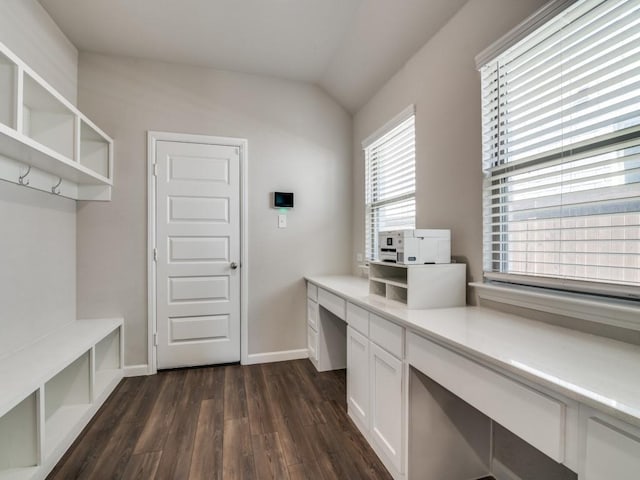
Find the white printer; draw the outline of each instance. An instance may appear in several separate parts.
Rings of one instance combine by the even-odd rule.
[[[385,262],[391,262],[403,264],[451,263],[451,232],[447,229],[416,229],[414,230],[402,230],[379,232],[379,260]]]

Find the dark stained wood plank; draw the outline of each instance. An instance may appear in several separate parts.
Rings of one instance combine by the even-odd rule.
[[[313,462],[304,463],[288,466],[290,480],[331,480],[323,475],[317,462],[313,461]]]
[[[204,383],[204,369],[189,369],[184,376],[185,380],[178,399],[170,429],[163,447],[162,454],[158,468],[158,475],[162,478],[188,478],[190,470],[195,438],[198,422],[202,391],[199,387]]]
[[[201,387],[202,391],[201,394],[202,400],[217,399],[221,401],[215,404],[221,409],[223,408],[224,402],[225,371],[227,367],[221,366],[219,367],[210,367],[202,368],[203,374],[203,383]]]
[[[223,435],[224,429],[223,396],[221,390],[219,398],[203,400],[201,404],[196,435],[189,476],[189,480],[217,479],[222,480],[223,470]]]
[[[257,477],[261,479],[282,480],[289,480],[289,474],[283,453],[279,438],[278,433],[267,433],[252,436],[252,447]]]
[[[269,397],[264,372],[260,364],[245,367],[245,381],[247,401],[248,414],[250,421],[251,433],[254,435],[276,432],[276,415],[274,412],[274,405]]]
[[[122,478],[130,480],[147,480],[155,478],[161,456],[161,452],[150,452],[152,453],[136,454],[132,455],[123,474]]]
[[[286,417],[277,419],[277,427],[285,460],[288,466],[301,463],[308,463],[314,461],[316,457],[314,449],[312,445],[314,438],[310,437],[300,421],[294,417]]]
[[[243,368],[239,365],[225,366],[224,402],[225,406],[224,412],[225,414],[225,421],[235,419],[246,418],[248,415],[246,393]]]
[[[223,480],[247,480],[256,478],[256,474],[252,447],[250,427],[248,418],[226,420],[224,424],[223,459]]]
[[[175,415],[176,406],[181,394],[185,378],[184,372],[176,371],[169,371],[161,374],[163,379],[160,391],[155,402],[149,418],[136,444],[134,452],[135,454],[162,450]]]

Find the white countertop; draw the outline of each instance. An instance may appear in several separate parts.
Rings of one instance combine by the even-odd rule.
[[[410,310],[400,303],[369,294],[367,279],[351,276],[310,276],[307,280],[371,311],[403,325],[412,331],[447,345],[462,353],[510,372],[630,423],[640,426],[640,347],[480,307],[463,307],[423,310]]]

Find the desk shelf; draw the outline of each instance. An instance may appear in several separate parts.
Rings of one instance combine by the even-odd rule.
[[[407,265],[384,262],[371,262],[370,266],[369,279],[369,293],[402,303],[413,309],[454,307],[466,305],[466,289],[465,285],[466,265],[462,264],[443,264]]]

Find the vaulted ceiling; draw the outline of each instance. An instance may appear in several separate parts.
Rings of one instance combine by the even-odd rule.
[[[317,84],[350,111],[355,112],[431,37],[458,11],[467,0],[39,0],[62,30],[80,51],[120,55],[248,73],[272,76]]]

